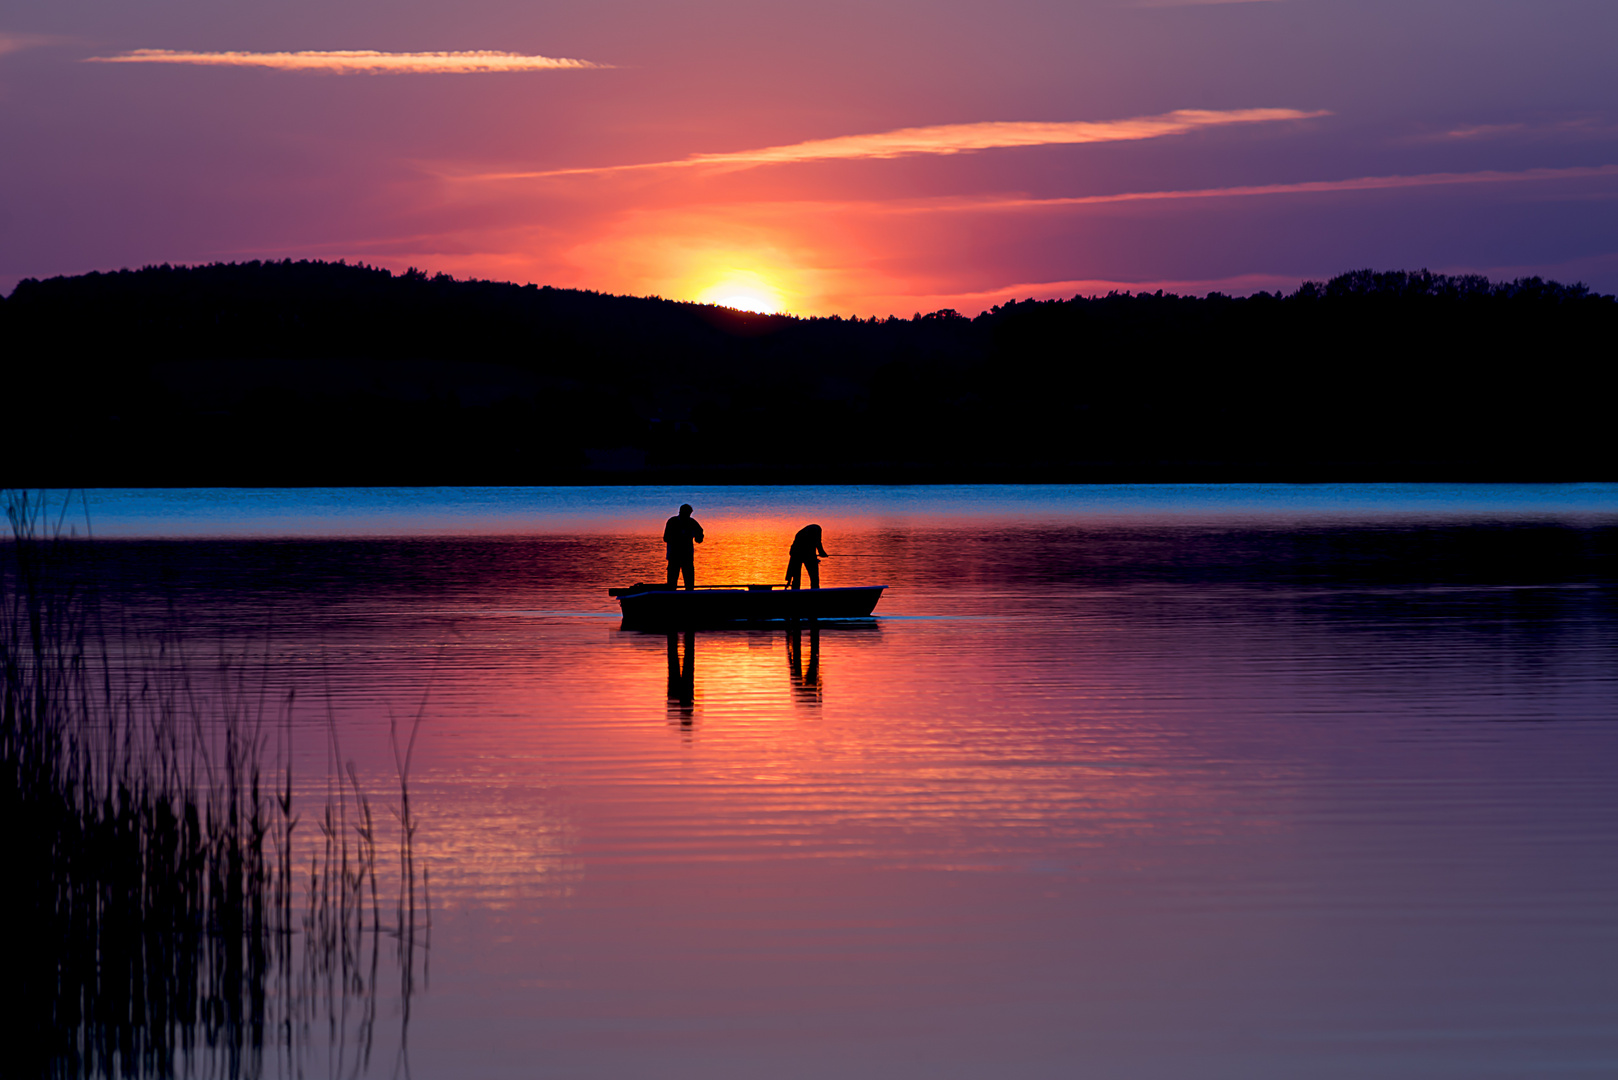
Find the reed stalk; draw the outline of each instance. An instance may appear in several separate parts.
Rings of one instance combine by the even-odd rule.
[[[200,673],[179,633],[105,624],[117,606],[96,590],[93,543],[67,524],[68,503],[25,491],[4,494],[11,539],[0,543],[0,843],[10,884],[0,892],[0,915],[18,939],[7,964],[15,1001],[6,1075],[62,1077],[130,1077],[307,1075],[313,1046],[324,1046],[331,1075],[356,1075],[370,1063],[383,937],[394,940],[405,1014],[416,983],[417,924],[415,820],[409,804],[407,750],[399,767],[399,896],[391,926],[381,920],[377,825],[357,767],[340,757],[335,720],[329,720],[330,757],[324,805],[315,808],[321,842],[300,846],[294,836],[302,819],[293,775],[294,693],[269,694],[268,652],[256,687],[242,657],[222,656],[213,670]]]

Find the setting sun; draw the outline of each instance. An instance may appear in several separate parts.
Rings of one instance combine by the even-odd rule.
[[[730,271],[718,282],[702,290],[698,295],[699,302],[717,305],[744,311],[771,314],[780,312],[783,308],[781,290],[758,273],[747,271]]]

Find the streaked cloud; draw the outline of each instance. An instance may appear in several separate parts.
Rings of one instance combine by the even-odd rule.
[[[1435,137],[1446,139],[1479,139],[1519,133],[1528,127],[1522,123],[1511,123],[1507,124],[1485,124],[1461,126],[1444,132]]]
[[[920,155],[949,155],[1004,148],[1140,141],[1230,125],[1304,120],[1329,115],[1324,111],[1265,108],[1238,110],[1179,110],[1164,114],[1111,121],[1038,122],[1034,121],[987,122],[907,128],[880,133],[844,136],[741,151],[695,154],[682,159],[636,164],[541,171],[482,174],[472,179],[528,179],[670,168],[713,167],[730,169],[831,160],[878,160]]]
[[[896,311],[908,309],[924,311],[950,306],[970,315],[1010,300],[1035,299],[1065,299],[1078,296],[1097,296],[1112,292],[1154,292],[1158,290],[1181,295],[1205,295],[1213,290],[1229,295],[1250,295],[1259,291],[1292,292],[1302,283],[1301,275],[1266,273],[1251,273],[1217,278],[1151,278],[1147,279],[1091,278],[1051,281],[1023,282],[986,289],[892,297],[888,306]]]
[[[12,33],[0,32],[0,55],[20,51],[25,49],[60,43],[61,39],[47,35]]]
[[[1039,209],[1131,202],[1386,190],[1442,186],[1618,177],[1618,165],[1605,165],[1506,171],[1448,172],[1198,189],[1144,191],[1047,198],[1003,197],[936,199],[884,204],[896,212],[916,212]]]
[[[1586,141],[1594,139],[1609,139],[1618,133],[1618,127],[1602,116],[1580,116],[1549,123],[1526,123],[1522,122],[1463,125],[1437,132],[1410,137],[1402,141],[1415,143],[1457,141],[1478,141],[1500,139],[1514,139],[1520,141]]]
[[[431,74],[493,73],[611,67],[589,61],[493,51],[394,53],[365,50],[277,52],[196,52],[160,49],[139,49],[111,56],[87,58],[86,62],[103,63],[172,64],[236,67],[257,67],[296,71],[319,71],[344,74],[385,74],[394,73]]]
[[[1279,3],[1283,0],[1139,0],[1132,6],[1148,8],[1169,7],[1208,6],[1228,5],[1252,3]]]

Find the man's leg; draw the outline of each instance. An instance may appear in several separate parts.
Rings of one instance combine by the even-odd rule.
[[[683,564],[680,569],[684,576],[686,590],[693,590],[695,582],[694,579],[694,559]]]
[[[791,589],[796,590],[800,589],[802,561],[794,557],[790,560],[787,574],[787,578]]]
[[[667,565],[667,584],[670,589],[677,587],[680,564],[670,559]]]
[[[811,559],[804,562],[810,577],[811,589],[816,589],[820,588],[819,581],[818,559]]]

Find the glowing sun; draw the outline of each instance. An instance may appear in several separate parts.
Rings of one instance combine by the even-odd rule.
[[[782,294],[780,289],[762,275],[755,272],[728,270],[721,280],[701,290],[697,298],[699,302],[752,312],[771,314],[782,311]]]

